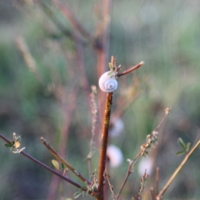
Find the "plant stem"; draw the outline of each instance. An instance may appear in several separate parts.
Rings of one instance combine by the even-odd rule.
[[[69,8],[68,8],[66,4],[65,5],[59,0],[53,0],[54,5],[57,7],[60,12],[61,13],[67,18],[75,30],[77,30],[81,35],[82,36],[86,38],[91,38],[90,34],[82,25],[76,18],[75,15],[73,15]]]
[[[133,170],[133,168],[136,164],[139,158],[143,155],[144,155],[144,150],[141,149],[134,159],[132,162],[132,160],[128,160],[129,164],[125,178],[120,188],[119,192],[116,196],[116,199],[118,200],[125,185],[129,177]],[[166,108],[165,110],[165,114],[161,121],[155,129],[153,130],[151,135],[153,135],[154,132],[158,132],[161,126],[165,121],[166,120],[170,110],[170,108]],[[147,142],[143,144],[145,149],[147,148],[146,143],[147,145]],[[151,147],[149,146],[148,146],[149,148]]]
[[[98,80],[105,71],[107,66],[109,53],[109,49],[110,23],[110,14],[112,2],[112,0],[101,0],[101,18],[102,16],[101,23],[97,28],[100,32],[96,38],[96,46],[95,46],[97,57],[97,74]],[[99,124],[102,124],[102,118],[104,111],[104,106],[105,100],[104,102],[105,97],[105,93],[99,90],[98,94],[99,104],[99,113],[100,115]]]
[[[80,185],[68,178],[59,173],[46,165],[33,157],[23,151],[21,151],[20,154],[34,162],[42,167],[46,169],[57,176],[68,182],[78,188],[84,191],[87,191],[87,188]],[[10,144],[11,142],[2,135],[0,133],[0,138],[4,140],[6,143]]]
[[[186,163],[189,158],[192,154],[197,148],[200,144],[200,140],[198,140],[196,144],[193,147],[186,155],[182,162],[181,163],[172,175],[168,181],[160,192],[156,198],[158,200],[160,200],[165,192],[168,188],[174,179]]]
[[[106,100],[104,116],[103,126],[101,138],[100,155],[99,159],[98,174],[98,182],[99,186],[98,190],[100,195],[98,199],[97,197],[97,200],[103,200],[104,198],[103,187],[104,177],[103,173],[104,174],[106,163],[106,154],[108,139],[108,134],[110,119],[111,110],[112,102],[113,93],[111,92],[112,93],[107,93]]]
[[[141,62],[127,70],[124,71],[120,73],[116,73],[118,74],[115,76],[119,77],[127,74],[137,69],[143,65],[144,63],[142,60]]]
[[[42,136],[40,139],[40,140],[51,153],[56,159],[62,163],[70,170],[82,181],[88,185],[90,185],[90,182],[84,177],[79,173],[81,172],[79,172],[66,161],[59,155],[57,153],[47,142]]]
[[[116,200],[118,200],[125,185],[129,177],[132,172],[132,168],[136,163],[140,157],[142,152],[140,151],[137,155],[133,161],[128,161],[129,163],[128,169],[126,175],[122,184],[120,188],[119,192],[116,196]]]
[[[158,195],[158,191],[159,187],[158,189],[159,185],[159,168],[157,166],[156,171],[156,181],[155,190],[155,194]]]

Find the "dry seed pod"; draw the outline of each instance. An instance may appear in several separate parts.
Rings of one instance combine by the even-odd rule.
[[[100,77],[99,81],[99,85],[100,89],[104,92],[112,92],[117,89],[118,85],[118,83],[115,77],[115,76],[114,72],[108,71],[106,72]]]

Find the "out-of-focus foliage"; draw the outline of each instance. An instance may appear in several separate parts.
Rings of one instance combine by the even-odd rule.
[[[199,132],[200,118],[200,108],[199,103],[200,95],[199,84],[200,66],[200,42],[199,38],[200,32],[200,12],[199,8],[200,4],[199,0],[189,1],[126,1],[113,1],[111,12],[110,43],[109,56],[113,55],[117,58],[117,62],[122,65],[122,69],[126,69],[143,60],[146,64],[133,75],[128,75],[119,79],[119,88],[115,97],[120,97],[131,82],[133,77],[139,79],[139,95],[135,102],[128,108],[122,117],[125,127],[122,135],[109,141],[121,148],[125,159],[134,157],[139,150],[147,135],[154,129],[161,119],[165,107],[171,106],[172,110],[158,142],[158,151],[153,155],[156,160],[156,166],[160,167],[160,180],[159,184],[161,188],[184,157],[175,155],[178,150],[177,140],[180,136],[185,142],[193,144]],[[91,129],[91,119],[90,112],[81,87],[81,75],[77,60],[76,46],[72,40],[61,32],[39,6],[31,1],[17,1],[11,2],[3,0],[0,4],[0,133],[11,139],[13,131],[22,136],[21,144],[26,147],[26,151],[40,160],[53,167],[51,163],[52,158],[50,154],[42,145],[39,140],[40,136],[44,136],[56,149],[59,145],[60,138],[66,124],[65,117],[68,113],[63,110],[59,86],[63,87],[66,94],[64,98],[68,107],[75,103],[75,110],[71,118],[69,133],[66,143],[66,158],[87,177],[87,163],[85,159],[89,151],[89,144]],[[41,200],[46,199],[52,175],[30,161],[18,155],[12,154],[0,141],[0,180],[0,199],[10,199],[21,200],[34,199]],[[194,154],[166,193],[166,199],[185,198],[198,199],[200,182],[199,169],[199,151]],[[100,21],[99,17],[100,1],[65,1],[81,24],[93,35]],[[29,70],[16,46],[15,40],[19,36],[25,38],[31,54],[35,60],[41,79],[39,79]],[[84,58],[88,83],[97,85],[96,60],[96,54],[90,46],[84,45]],[[124,199],[129,199],[139,189],[139,177],[136,169],[124,190]],[[122,166],[110,171],[111,180],[117,192],[125,173],[128,165],[125,161]],[[77,190],[63,181],[58,192],[58,196],[72,197]],[[66,19],[57,10],[53,8],[58,19],[66,29],[73,30]],[[98,150],[96,149],[93,162],[93,170],[97,168],[97,163]],[[77,94],[74,102],[71,96],[72,92]],[[148,185],[152,186],[155,183],[150,181]],[[114,107],[117,101],[114,97]],[[47,2],[49,6],[52,6],[51,2]],[[87,195],[84,199],[91,199]],[[151,193],[147,192],[147,196]]]

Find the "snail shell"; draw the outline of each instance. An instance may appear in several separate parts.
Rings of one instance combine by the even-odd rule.
[[[118,83],[115,77],[115,75],[113,71],[113,75],[111,71],[108,71],[106,72],[100,77],[99,81],[99,85],[100,89],[104,92],[112,92],[117,89],[118,85]]]

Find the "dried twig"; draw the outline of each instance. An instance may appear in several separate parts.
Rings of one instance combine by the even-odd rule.
[[[158,137],[158,132],[161,126],[164,122],[169,114],[170,108],[166,108],[164,117],[163,117],[161,121],[155,129],[154,129],[150,135],[147,135],[146,140],[146,141],[142,146],[141,144],[141,149],[140,151],[134,159],[133,161],[129,159],[128,160],[129,164],[125,178],[120,188],[119,192],[116,197],[118,200],[119,198],[121,193],[129,177],[133,170],[133,168],[137,162],[140,157],[144,155],[148,154],[148,151],[151,147],[157,141]]]
[[[28,67],[30,71],[34,73],[37,79],[41,82],[43,82],[43,80],[40,73],[39,72],[37,67],[36,62],[32,55],[31,54],[28,46],[24,38],[20,36],[19,35],[16,39],[16,45],[19,50],[21,53],[25,62],[27,67]]]
[[[104,176],[107,181],[109,187],[112,195],[112,199],[115,200],[116,200],[116,196],[115,198],[113,187],[110,181],[110,177],[108,173],[105,171]]]
[[[192,148],[185,156],[185,157],[181,163],[172,175],[161,191],[159,193],[156,198],[156,200],[160,200],[163,196],[163,195],[170,185],[180,171],[186,163],[189,158],[192,154],[197,148],[200,144],[200,140],[198,140],[194,146]]]
[[[91,178],[91,161],[93,153],[94,143],[96,130],[97,118],[97,110],[96,95],[97,91],[96,86],[91,86],[91,89],[92,91],[90,95],[91,101],[91,106],[92,122],[92,127],[90,143],[90,151],[87,157],[88,163],[88,169],[90,180]]]
[[[68,141],[69,131],[70,126],[73,118],[74,111],[76,107],[76,100],[78,92],[78,87],[73,85],[70,88],[69,92],[66,92],[66,88],[65,88],[61,85],[57,84],[55,88],[54,93],[58,102],[59,102],[60,109],[63,111],[63,122],[61,132],[59,145],[57,149],[58,149],[58,154],[64,157],[65,155],[66,157],[66,146]],[[50,199],[55,198],[56,193],[58,184],[59,184],[59,180],[56,176],[52,176],[52,179],[50,184],[49,191],[48,195],[47,200],[52,200]],[[70,78],[73,79],[73,74],[71,70],[69,72],[70,74]]]
[[[147,180],[148,182],[149,176],[146,172],[146,169],[145,172],[140,180],[140,187],[137,193],[133,198],[133,199],[137,200],[141,200],[142,196],[141,198],[142,191],[143,193]]]
[[[129,164],[128,167],[124,180],[122,183],[122,184],[118,193],[116,196],[116,200],[118,200],[125,185],[129,177],[132,172],[132,169],[134,165],[135,165],[137,161],[140,157],[142,153],[141,150],[137,155],[133,161],[129,159],[127,160]]]
[[[40,140],[50,152],[58,161],[62,163],[71,171],[82,181],[88,185],[92,184],[89,182],[91,181],[89,181],[84,177],[82,176],[80,172],[79,172],[65,160],[59,155],[58,154],[47,142],[42,136],[40,139]]]
[[[155,195],[158,195],[158,191],[159,187],[158,189],[159,185],[159,169],[157,166],[156,171],[156,180],[155,191]]]
[[[80,185],[68,178],[64,176],[58,172],[54,170],[38,160],[28,154],[23,151],[21,151],[20,154],[34,162],[44,168],[57,176],[73,185],[78,188],[84,191],[87,191],[87,187],[84,187]],[[6,143],[11,144],[11,142],[6,138],[2,135],[0,133],[0,138],[6,142]]]
[[[152,200],[156,200],[155,197],[156,197],[155,192],[153,187],[149,190],[151,190],[151,194]]]
[[[76,57],[77,63],[79,74],[80,85],[85,96],[86,101],[88,108],[89,111],[90,107],[90,100],[89,96],[90,92],[90,86],[87,75],[86,71],[86,67],[84,63],[84,50],[83,46],[81,42],[79,42],[79,39],[77,39],[76,44]],[[76,39],[77,35],[77,33],[75,36]]]
[[[141,62],[127,70],[124,71],[120,73],[117,73],[116,76],[119,77],[127,74],[133,71],[134,71],[140,67],[144,64],[144,61],[141,61]]]

